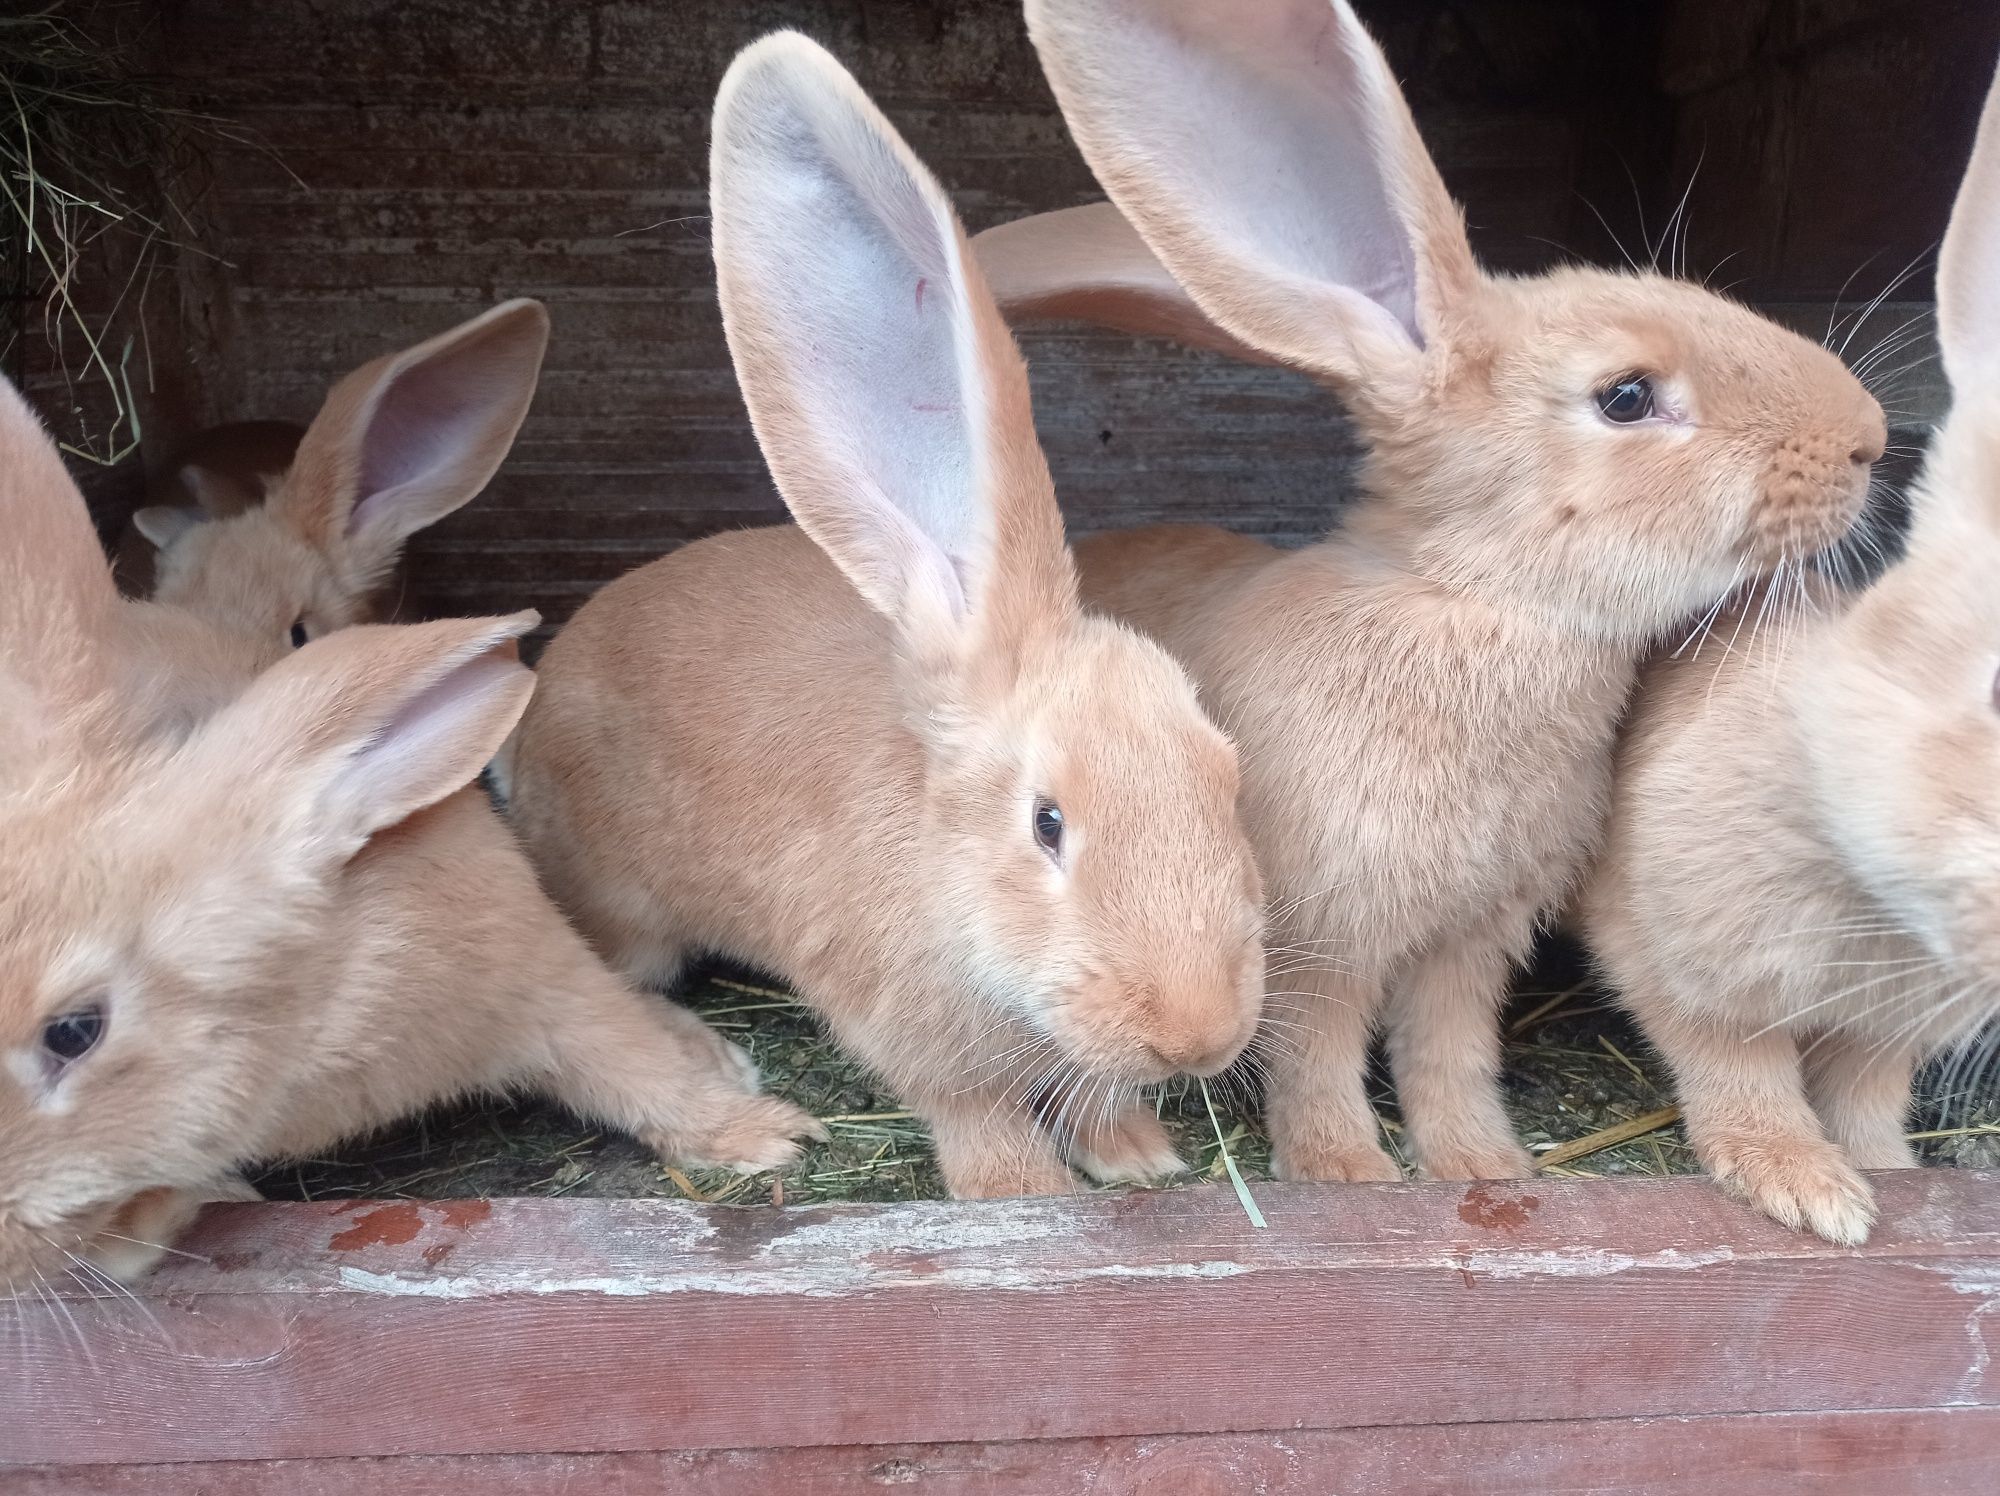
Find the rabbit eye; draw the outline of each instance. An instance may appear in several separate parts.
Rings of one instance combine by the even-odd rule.
[[[1064,817],[1060,808],[1051,802],[1042,799],[1035,804],[1032,821],[1035,838],[1040,846],[1052,856],[1060,856],[1064,829]]]
[[[292,625],[289,635],[291,647],[295,649],[303,647],[308,641],[308,634],[302,618]]]
[[[102,1007],[92,1006],[67,1013],[50,1020],[44,1027],[41,1037],[42,1048],[60,1067],[69,1065],[82,1057],[100,1042],[107,1027],[107,1017]]]
[[[1615,424],[1632,424],[1652,417],[1657,409],[1655,392],[1651,379],[1636,375],[1623,378],[1599,390],[1594,397],[1596,405],[1605,419]]]

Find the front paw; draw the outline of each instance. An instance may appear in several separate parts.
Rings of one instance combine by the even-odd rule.
[[[1712,1141],[1699,1150],[1704,1164],[1723,1187],[1789,1228],[1807,1230],[1833,1243],[1855,1246],[1866,1242],[1877,1214],[1871,1188],[1835,1145],[1816,1138],[1735,1135]]]
[[[1144,1107],[1126,1107],[1112,1121],[1070,1141],[1068,1155],[1069,1163],[1100,1184],[1146,1184],[1186,1173],[1187,1166],[1156,1116]]]
[[[650,1132],[641,1138],[665,1163],[722,1168],[745,1175],[785,1169],[802,1155],[803,1140],[820,1141],[828,1135],[819,1120],[790,1103],[771,1096],[752,1095],[721,1098],[711,1108],[703,1125],[683,1133]]]
[[[1405,1176],[1397,1162],[1373,1139],[1331,1138],[1297,1134],[1274,1129],[1272,1171],[1275,1178],[1293,1181],[1352,1182],[1400,1182]]]
[[[1505,1141],[1496,1140],[1456,1142],[1420,1149],[1419,1172],[1423,1178],[1447,1181],[1514,1180],[1530,1178],[1534,1172],[1534,1160],[1519,1143],[1509,1139]]]

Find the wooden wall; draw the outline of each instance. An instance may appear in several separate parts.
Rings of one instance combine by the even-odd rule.
[[[195,206],[217,260],[187,258],[173,316],[156,318],[147,460],[158,466],[192,427],[222,418],[308,417],[332,378],[385,349],[421,338],[506,295],[535,295],[550,304],[556,329],[543,386],[515,456],[487,496],[416,543],[409,598],[419,612],[534,605],[558,621],[598,584],[692,536],[780,515],[732,383],[713,295],[705,220],[706,125],[714,86],[734,50],[772,26],[797,25],[840,54],[947,184],[971,228],[1097,196],[1044,85],[1013,0],[264,0],[166,0],[158,6],[160,66],[189,103],[237,122],[256,143],[218,151],[213,189]],[[1732,252],[1747,295],[1790,300],[1831,295],[1871,248],[1880,252],[1851,288],[1864,293],[1938,232],[1996,40],[1990,0],[1679,0],[1662,7],[1588,0],[1361,0],[1407,83],[1426,133],[1490,263],[1528,269],[1565,252],[1603,261],[1660,226],[1697,161],[1691,260],[1699,272]],[[1042,431],[1073,526],[1079,532],[1169,518],[1212,518],[1283,540],[1321,530],[1339,501],[1352,453],[1330,401],[1300,379],[1124,338],[1061,330],[1028,338]],[[131,484],[93,494],[108,535],[139,498]]]
[[[846,60],[948,186],[971,228],[1097,196],[1047,93],[1014,0],[927,4],[904,0],[567,0],[265,0],[251,11],[228,0],[184,0],[167,8],[166,63],[196,101],[247,126],[264,149],[228,151],[207,206],[226,268],[203,270],[190,303],[196,418],[308,416],[331,378],[385,348],[429,334],[501,296],[532,294],[550,303],[556,329],[541,393],[513,460],[485,498],[418,542],[411,578],[415,603],[438,612],[530,603],[559,618],[601,582],[695,535],[780,515],[734,390],[714,301],[704,212],[707,121],[714,87],[734,50],[771,27],[795,24]],[[1325,525],[1349,452],[1331,404],[1302,380],[1117,338],[1064,332],[1032,338],[1038,412],[1064,501],[1079,530],[1174,518],[1225,518],[1274,537],[1301,537]],[[1370,6],[1411,81],[1442,159],[1497,263],[1532,266],[1596,228],[1576,196],[1600,139],[1592,121],[1646,94],[1612,87],[1621,67],[1643,83],[1651,49],[1635,24],[1585,0],[1515,0],[1501,5],[1398,1]]]

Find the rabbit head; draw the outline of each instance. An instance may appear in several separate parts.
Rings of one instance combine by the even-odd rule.
[[[2000,88],[1988,100],[1939,258],[1937,331],[1954,405],[1933,440],[1912,499],[1912,528],[1905,557],[1834,623],[1828,646],[1799,661],[1793,685],[1800,740],[1830,834],[1863,884],[1939,959],[1985,994],[1977,1010],[1962,1002],[1954,1016],[1968,1029],[2000,1003]]]
[[[147,1191],[212,1188],[252,1151],[322,1053],[313,982],[301,979],[323,941],[341,870],[372,836],[470,782],[524,707],[532,682],[512,646],[535,615],[343,632],[285,658],[178,744],[124,744],[98,737],[77,754],[49,754],[0,797],[0,1284],[21,1281],[75,1257],[125,1256],[116,1224]]]
[[[187,736],[169,741],[135,731],[118,699],[125,624],[102,550],[54,448],[12,390],[0,384],[0,499],[10,519],[0,543],[0,909],[0,1284],[20,1288],[79,1259],[119,1258],[161,1194],[215,1186],[259,1139],[259,1110],[275,1107],[318,1050],[288,994],[311,994],[294,969],[338,872],[369,838],[470,781],[522,710],[532,683],[513,647],[534,616],[347,632],[289,656]]]
[[[1743,582],[1831,547],[1859,514],[1886,432],[1879,406],[1832,354],[1708,290],[1652,272],[1570,268],[1519,278],[1484,273],[1382,53],[1344,0],[1028,0],[1030,30],[1067,121],[1112,202],[989,231],[979,246],[1008,307],[1170,334],[1287,365],[1330,384],[1361,429],[1370,450],[1363,499],[1345,523],[1421,573],[1474,594],[1541,609],[1598,636],[1644,639]]]
[[[940,906],[958,919],[963,964],[981,990],[1000,993],[1090,1069],[1140,1080],[1228,1065],[1254,1030],[1261,980],[1257,873],[1234,813],[1236,765],[1232,746],[1205,716],[1183,671],[1151,641],[1082,609],[1051,480],[1034,432],[1025,367],[979,275],[947,197],[851,78],[821,48],[785,33],[747,49],[725,77],[717,105],[711,175],[719,291],[731,351],[760,444],[791,513],[881,619],[894,642],[897,688],[926,769],[909,836],[914,853],[940,869]]]
[[[260,505],[240,493],[208,494],[198,506],[159,506],[138,511],[134,524],[162,548],[155,567],[154,600],[187,608],[224,629],[260,640],[267,661],[323,633],[366,620],[410,536],[459,509],[482,489],[506,456],[531,402],[548,336],[547,312],[535,301],[515,299],[427,341],[368,363],[336,384],[282,474],[263,474],[269,494]],[[182,476],[199,494],[215,489],[218,481],[198,466]]]

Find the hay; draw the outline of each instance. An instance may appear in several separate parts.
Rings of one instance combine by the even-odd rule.
[[[15,311],[0,338],[0,358],[17,383],[26,386],[31,341],[39,338],[67,393],[65,408],[50,411],[63,451],[90,463],[111,467],[133,454],[141,438],[141,420],[134,385],[144,388],[150,376],[143,344],[147,295],[174,252],[197,252],[202,237],[194,208],[207,181],[206,146],[216,139],[255,144],[229,123],[173,104],[140,67],[141,41],[158,21],[154,7],[101,0],[56,0],[29,14],[0,17],[0,295]]]
[[[724,971],[701,975],[681,997],[751,1051],[770,1089],[804,1106],[827,1124],[829,1137],[775,1183],[769,1176],[746,1179],[720,1170],[664,1169],[634,1142],[581,1124],[548,1106],[490,1103],[453,1109],[344,1150],[336,1157],[274,1169],[258,1182],[279,1197],[380,1196],[569,1195],[680,1198],[710,1203],[888,1201],[938,1197],[942,1189],[925,1131],[908,1108],[826,1039],[802,1004],[769,983]],[[1506,1095],[1519,1132],[1543,1173],[1559,1177],[1659,1176],[1699,1170],[1680,1127],[1669,1077],[1633,1027],[1586,979],[1575,950],[1554,942],[1518,986],[1506,1023]],[[1190,1165],[1189,1180],[1230,1187],[1232,1172],[1250,1181],[1269,1177],[1269,1144],[1256,1110],[1235,1085],[1212,1087],[1212,1102],[1197,1085],[1172,1087],[1159,1101],[1161,1119]],[[2000,1108],[1990,1102],[1962,1117],[1963,1098],[1924,1097],[1913,1138],[1927,1162],[1989,1167],[2000,1161]],[[1389,1150],[1409,1166],[1387,1074],[1377,1067],[1370,1086]]]

